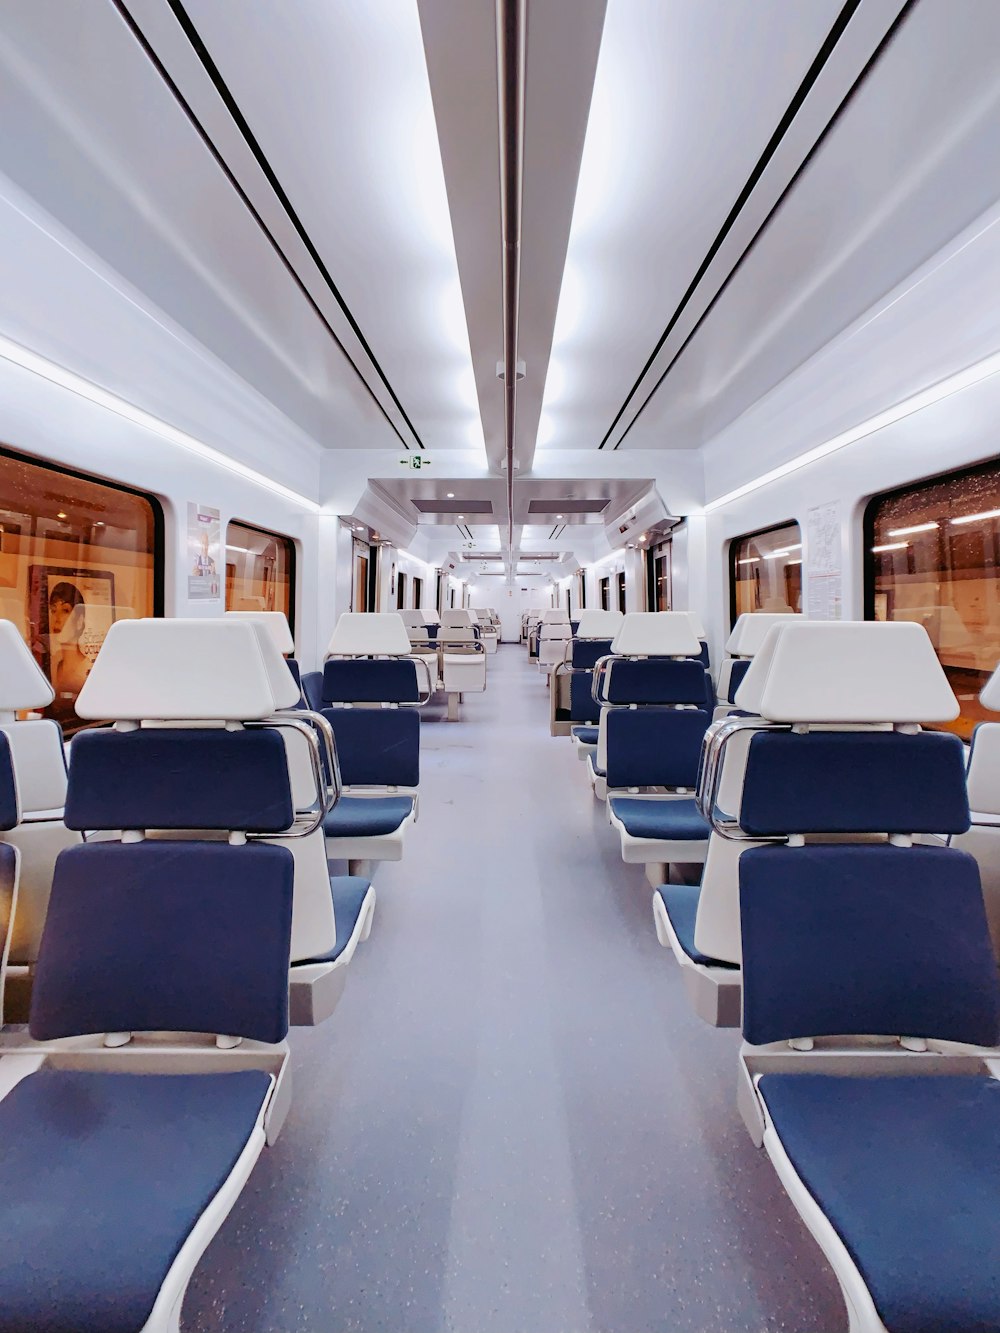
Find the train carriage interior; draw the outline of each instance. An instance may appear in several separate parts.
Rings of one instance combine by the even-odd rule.
[[[1000,0],[2,0],[0,26],[0,1333],[989,1333],[1000,1322]]]

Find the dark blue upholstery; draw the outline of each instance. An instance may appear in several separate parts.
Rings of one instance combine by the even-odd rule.
[[[740,858],[739,883],[743,952],[743,1031],[752,1044],[808,1036],[859,1034],[924,1037],[991,1045],[1000,1040],[1000,985],[988,934],[977,863],[971,856],[953,849],[928,847],[899,848],[883,845],[813,845],[748,849]]]
[[[265,729],[230,731],[220,728],[143,728],[135,731],[85,730],[76,735],[72,746],[65,821],[69,828],[81,830],[134,829],[224,829],[277,833],[288,828],[294,817],[285,744],[278,731]]]
[[[571,728],[571,736],[582,744],[596,746],[598,742],[599,730],[599,726],[575,726]]]
[[[612,709],[607,716],[607,771],[609,788],[654,786],[696,786],[702,742],[711,717],[707,711],[646,707],[637,709]]]
[[[713,959],[697,950],[694,943],[695,928],[700,890],[699,886],[682,884],[668,884],[659,887],[656,892],[662,900],[678,943],[686,955],[696,964],[724,969],[736,972],[740,969],[734,963]]]
[[[259,1071],[193,1075],[117,1074],[44,1069],[20,1081],[0,1104],[0,1333],[136,1333],[146,1322],[167,1271],[196,1222],[227,1179],[250,1138],[270,1086],[269,1075]]]
[[[751,664],[752,659],[748,658],[734,660],[731,668],[728,695],[729,702],[735,701],[735,694],[742,682]]]
[[[598,766],[595,751],[587,755],[586,761],[592,774],[597,777],[606,778],[606,770]]]
[[[805,832],[964,832],[969,826],[964,749],[958,737],[947,733],[849,732],[759,732],[750,741],[740,814],[741,828],[757,836]]]
[[[324,818],[324,832],[327,837],[370,837],[394,833],[413,810],[413,798],[403,796],[366,797],[342,796],[338,803]]]
[[[301,688],[301,672],[297,660],[291,657],[285,658],[286,664],[296,684]]]
[[[700,661],[687,659],[652,658],[637,660],[616,657],[603,679],[603,697],[608,703],[627,704],[691,704],[707,708],[713,706],[714,692],[710,680]]]
[[[323,708],[323,714],[334,729],[339,764],[343,783],[350,785],[364,785],[416,787],[419,782],[420,717],[415,709],[347,709]]]
[[[706,640],[699,640],[700,646],[700,651],[694,660],[700,661],[705,670],[708,671],[711,665],[708,644]]]
[[[599,659],[611,654],[611,639],[577,639],[572,642],[571,657],[571,665],[575,668],[592,669]]]
[[[353,876],[333,876],[331,880],[331,890],[333,898],[336,927],[335,947],[326,953],[310,959],[308,963],[333,962],[341,955],[352,937],[367,896],[371,889],[369,881]]]
[[[976,1076],[845,1077],[804,1074],[764,1074],[758,1086],[781,1142],[801,1179],[845,1244],[865,1280],[884,1325],[893,1333],[983,1333],[1000,1328],[1000,1083]]]
[[[323,704],[322,692],[323,688],[323,673],[315,671],[306,673],[302,677],[302,688],[305,701],[309,709],[317,712],[321,711]]]
[[[699,813],[694,799],[644,800],[632,797],[611,796],[610,801],[611,811],[623,824],[628,834],[634,837],[669,840],[705,840],[710,836],[710,826]]]
[[[134,844],[90,843],[63,850],[57,862],[31,999],[30,1031],[38,1039],[111,1031],[174,1031],[219,1033],[274,1042],[284,1039],[288,1022],[287,995],[294,861],[288,848],[257,844],[234,846],[224,843],[148,841]]]
[[[570,622],[571,634],[575,635],[578,630],[580,622],[579,620],[571,620]]]
[[[0,830],[10,830],[16,826],[19,818],[18,797],[14,773],[12,753],[9,740],[5,732],[0,731]]]
[[[328,660],[324,666],[322,695],[324,704],[373,702],[416,703],[420,698],[416,663],[409,659],[349,659]]]
[[[570,676],[570,720],[577,722],[595,722],[599,720],[600,712],[600,705],[594,701],[592,692],[593,682],[593,671],[574,672]]]

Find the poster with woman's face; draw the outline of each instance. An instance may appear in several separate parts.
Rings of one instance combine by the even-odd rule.
[[[109,571],[87,571],[33,565],[29,572],[29,619],[34,653],[55,691],[55,701],[46,712],[68,725],[75,720],[74,704],[115,617],[115,594],[114,575]]]

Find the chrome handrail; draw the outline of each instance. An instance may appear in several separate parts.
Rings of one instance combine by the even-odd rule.
[[[791,724],[775,723],[759,717],[726,717],[710,724],[703,741],[695,800],[699,812],[720,836],[737,841],[786,841],[784,836],[772,839],[762,838],[743,832],[737,816],[729,816],[718,809],[717,802],[723,775],[725,749],[736,734],[751,731],[791,731]]]
[[[263,719],[244,722],[245,727],[295,731],[305,738],[307,746],[316,796],[307,809],[295,811],[292,823],[288,829],[279,834],[247,834],[247,838],[288,837],[306,837],[321,826],[325,817],[341,798],[342,786],[333,730],[328,721],[320,714],[307,710],[296,710],[295,712],[277,713]],[[329,777],[324,774],[323,759],[325,750]]]

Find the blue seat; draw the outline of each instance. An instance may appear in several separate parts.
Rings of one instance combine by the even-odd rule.
[[[645,800],[632,797],[612,796],[609,802],[611,811],[624,825],[627,833],[634,837],[669,840],[702,840],[708,838],[711,828],[698,811],[694,799]]]
[[[893,1333],[980,1333],[1000,1327],[1000,1082],[977,1076],[879,1078],[778,1073],[763,1075],[757,1086],[783,1147],[804,1184],[846,1246],[863,1277],[884,1324]]]
[[[323,707],[323,672],[313,671],[302,674],[301,684],[304,700],[309,710],[319,712]]]
[[[595,725],[584,725],[571,727],[571,736],[581,744],[585,745],[596,746],[598,742],[599,727]]]
[[[270,1075],[256,1069],[215,1074],[116,1074],[44,1069],[23,1079],[0,1103],[0,1333],[90,1333],[137,1333],[146,1322],[167,1273],[185,1239],[230,1174],[254,1131],[271,1085]]]
[[[311,963],[333,962],[343,953],[354,933],[369,895],[373,890],[369,881],[358,876],[331,876],[331,891],[334,904],[337,931],[335,946],[325,953],[307,961]]]
[[[725,968],[737,973],[738,969],[735,964],[710,958],[696,949],[694,942],[695,926],[700,889],[697,885],[670,884],[659,887],[656,891],[662,901],[678,944],[691,961],[702,966]]]
[[[327,837],[371,837],[394,833],[413,810],[414,802],[411,797],[397,796],[375,797],[360,797],[342,796],[340,800],[324,819],[324,832]]]
[[[608,789],[647,787],[696,787],[703,739],[711,720],[710,713],[697,709],[680,709],[649,706],[635,709],[611,709],[606,717]],[[707,829],[697,836],[707,836]]]

